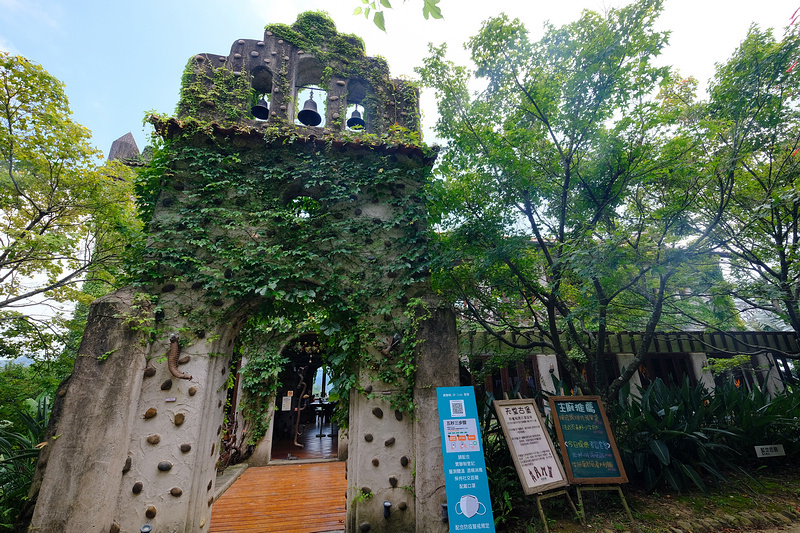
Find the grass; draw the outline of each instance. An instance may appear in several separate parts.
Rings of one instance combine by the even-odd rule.
[[[564,498],[558,497],[542,501],[551,533],[573,533],[591,531],[602,531],[640,533],[669,533],[671,528],[680,528],[679,521],[695,521],[706,518],[717,518],[724,515],[738,516],[749,513],[760,517],[765,512],[800,511],[800,466],[794,466],[788,459],[785,464],[775,463],[770,467],[761,470],[751,478],[738,474],[729,474],[729,482],[710,488],[707,495],[696,489],[678,493],[665,486],[649,494],[628,486],[622,487],[635,519],[633,524],[629,521],[616,492],[584,492],[584,500],[587,516],[587,526],[582,526],[572,513]],[[532,533],[544,531],[535,506],[535,501],[531,496],[529,509],[514,509],[525,515],[525,522],[510,528],[497,527],[498,533]],[[767,524],[753,529],[738,529],[742,531],[762,530],[773,525]],[[719,530],[731,531],[730,527]],[[577,499],[572,490],[572,499]]]

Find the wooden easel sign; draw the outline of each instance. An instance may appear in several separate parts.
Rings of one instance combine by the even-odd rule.
[[[526,495],[538,493],[567,485],[565,472],[557,456],[551,439],[542,421],[537,407],[532,399],[520,400],[495,400],[493,403],[507,442],[519,477]]]
[[[600,396],[552,396],[548,398],[569,484],[619,484],[628,482],[610,426]]]

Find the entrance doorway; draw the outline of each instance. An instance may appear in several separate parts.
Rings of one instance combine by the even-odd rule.
[[[272,420],[271,462],[301,460],[329,460],[338,458],[338,428],[334,417],[338,404],[338,398],[331,390],[329,369],[325,363],[325,353],[316,335],[310,334],[299,337],[285,348],[284,353],[288,361],[279,377],[280,383],[276,397],[276,408]]]

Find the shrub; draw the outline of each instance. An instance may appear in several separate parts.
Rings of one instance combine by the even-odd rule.
[[[22,431],[17,430],[7,421],[0,422],[0,531],[11,531],[15,521],[26,500],[35,469],[37,460],[48,422],[51,407],[49,397],[43,393],[34,400],[27,400],[27,409],[20,410],[18,414],[26,428]]]
[[[639,388],[640,398],[631,397],[629,385],[623,388],[616,403],[610,408],[620,454],[631,481],[642,483],[648,491],[668,483],[675,491],[694,485],[706,492],[706,481],[724,481],[726,470],[744,471],[755,466],[754,445],[783,444],[789,456],[800,453],[800,398],[790,388],[772,398],[767,392],[755,388],[751,392],[724,381],[712,393],[699,383],[693,386],[685,379],[681,385],[667,384],[658,379],[646,388]]]

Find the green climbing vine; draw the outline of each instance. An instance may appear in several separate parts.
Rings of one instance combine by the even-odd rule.
[[[199,55],[189,59],[182,76],[181,92],[177,110],[178,116],[213,119],[224,122],[233,122],[249,117],[252,105],[256,103],[256,96],[251,86],[250,77],[246,71],[235,72],[223,67],[212,67],[210,57]]]
[[[415,330],[420,317],[416,298],[427,288],[427,244],[430,237],[423,188],[429,173],[429,161],[420,149],[414,157],[400,154],[399,145],[355,143],[332,138],[322,142],[281,134],[281,128],[257,135],[244,129],[233,136],[221,136],[199,121],[186,120],[155,152],[150,168],[141,173],[136,185],[142,214],[149,226],[150,237],[132,267],[140,283],[182,303],[163,307],[174,316],[160,318],[186,322],[182,338],[193,335],[200,339],[235,313],[261,317],[269,332],[312,331],[319,335],[343,405],[350,389],[360,387],[354,373],[358,367],[374,368],[379,378],[400,392],[387,399],[400,411],[413,410]],[[275,336],[274,342],[253,343],[260,349],[247,355],[244,388],[257,404],[246,412],[268,414],[264,399],[275,393],[277,368],[284,362]]]
[[[141,293],[151,295],[148,303],[156,310],[145,326],[150,340],[163,337],[163,324],[179,331],[182,345],[215,341],[222,324],[233,324],[240,330],[236,345],[242,358],[243,411],[248,420],[248,441],[255,442],[265,434],[287,357],[286,345],[294,336],[312,334],[318,338],[342,408],[337,414],[340,427],[346,427],[350,391],[371,395],[369,383],[360,383],[360,370],[367,369],[396,393],[380,396],[401,412],[412,412],[419,324],[429,316],[420,298],[428,289],[428,244],[431,236],[425,197],[435,150],[422,144],[417,127],[403,128],[390,116],[375,129],[383,133],[324,131],[311,136],[285,119],[253,124],[246,120],[256,97],[247,72],[234,72],[204,56],[194,56],[185,68],[177,119],[155,115],[150,118],[160,137],[148,166],[138,173],[136,188],[140,215],[148,228],[148,239],[141,242],[128,268]],[[365,97],[364,108],[376,110],[380,101],[400,102],[405,110],[417,105],[417,90],[410,82],[391,82],[385,59],[366,57],[361,39],[337,33],[331,20],[321,13],[304,13],[293,26],[270,25],[267,31],[315,56],[324,65],[323,84],[337,77],[360,78],[376,89]],[[286,82],[287,56],[279,57],[273,89],[284,95],[293,94]]]

